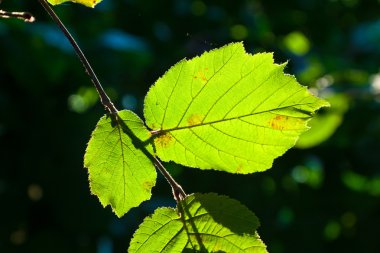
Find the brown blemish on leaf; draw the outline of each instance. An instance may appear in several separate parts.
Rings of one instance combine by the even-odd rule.
[[[143,183],[143,185],[144,189],[148,192],[150,192],[153,187],[155,184],[155,183],[151,181],[147,181]]]
[[[166,148],[174,141],[172,135],[168,132],[163,134],[162,134],[156,138],[154,140],[156,146],[160,146],[162,148]]]
[[[204,68],[204,69],[199,70],[195,76],[192,78],[197,79],[198,79],[202,81],[203,82],[207,82],[208,80],[207,76],[206,78],[206,73],[208,70],[208,68]]]
[[[191,126],[197,125],[201,124],[204,118],[204,115],[198,114],[192,114],[187,120],[188,125]]]
[[[151,129],[159,129],[160,127],[158,124],[154,123],[153,123],[151,127]]]
[[[243,166],[241,163],[236,169],[236,173],[241,173],[243,170]]]
[[[278,130],[284,130],[286,127],[288,123],[288,121],[287,123],[289,117],[287,116],[281,115],[277,115],[272,119],[271,119],[269,123],[272,128]]]

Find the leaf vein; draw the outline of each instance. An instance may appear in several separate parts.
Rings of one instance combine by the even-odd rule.
[[[216,71],[213,74],[199,90],[197,93],[190,102],[182,115],[181,119],[178,122],[177,127],[181,124],[184,118],[184,117],[193,103],[202,92],[207,85],[215,76],[218,73],[224,68],[225,68],[236,52],[238,50],[236,49],[234,53],[231,54],[231,55],[226,62],[223,61],[223,63],[221,67]],[[223,52],[223,59],[224,61],[224,50]],[[213,63],[215,60],[214,58]],[[215,56],[216,55],[212,56],[215,57]]]
[[[172,87],[171,92],[167,100],[166,105],[164,110],[164,114],[162,119],[161,126],[163,126],[166,116],[166,114],[168,107],[170,101],[175,89],[176,89],[176,88],[178,84],[178,82],[182,73],[184,65],[185,65],[185,61],[184,60],[181,64],[181,66],[180,70],[176,79],[176,84],[175,82],[173,89]]]

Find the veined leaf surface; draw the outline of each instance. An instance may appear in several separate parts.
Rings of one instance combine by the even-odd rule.
[[[158,134],[154,141],[157,154],[163,161],[173,161],[187,166],[205,169],[213,169],[242,174],[266,170],[271,167],[273,160],[284,153],[293,146],[301,133],[308,129],[307,122],[318,108],[329,105],[328,103],[310,94],[305,87],[300,85],[293,76],[288,75],[283,72],[285,64],[280,65],[274,64],[272,54],[264,53],[253,55],[246,53],[241,43],[233,43],[189,60],[182,60],[173,67],[151,87],[145,99],[144,113],[148,127]]]
[[[156,172],[154,166],[146,154],[152,151],[152,147],[143,143],[151,137],[151,135],[144,125],[140,118],[132,112],[127,110],[118,112],[118,118],[113,120],[109,117],[105,116],[101,118],[96,127],[89,142],[84,159],[84,165],[88,169],[91,192],[97,196],[103,206],[111,205],[114,212],[120,217],[133,207],[137,206],[142,202],[150,198],[152,188],[155,184],[156,180]]]
[[[259,221],[255,215],[239,202],[224,196],[219,196],[213,193],[207,194],[195,194],[189,196],[178,205],[177,209],[167,208],[158,208],[151,217],[146,218],[135,233],[130,245],[129,253],[162,252],[172,253],[181,252],[215,252],[238,253],[248,252],[261,253],[267,252],[266,247],[259,237],[256,231],[259,225]]]
[[[50,4],[55,5],[61,4],[65,2],[72,2],[77,3],[90,7],[96,7],[94,6],[103,0],[47,0]]]

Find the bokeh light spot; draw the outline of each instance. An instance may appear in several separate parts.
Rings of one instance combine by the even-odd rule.
[[[137,106],[137,102],[138,102],[136,97],[132,95],[128,94],[127,94],[122,97],[122,104],[124,109],[132,110],[132,111],[136,110]]]
[[[158,22],[154,24],[154,33],[157,38],[162,41],[167,41],[171,38],[172,34],[172,32],[170,28],[166,23],[162,22]]]
[[[206,13],[207,7],[203,1],[194,1],[191,6],[191,10],[194,15],[199,16],[204,15]]]
[[[361,175],[352,171],[347,171],[342,174],[342,180],[345,185],[350,189],[354,191],[366,193],[373,196],[380,196],[380,177],[372,177],[372,178]]]
[[[269,177],[264,177],[262,180],[262,187],[265,193],[267,193],[269,195],[273,195],[275,193],[276,189],[276,184],[273,178]]]
[[[73,111],[78,113],[82,113],[86,111],[87,107],[82,97],[78,95],[74,94],[69,96],[68,101],[69,108]]]
[[[36,201],[40,200],[43,196],[43,191],[41,187],[39,185],[35,184],[30,184],[27,190],[27,192],[28,196],[31,200]]]
[[[304,166],[296,166],[292,171],[291,175],[294,180],[299,183],[303,183],[307,182],[309,176],[309,172],[307,168]]]
[[[322,163],[321,162],[317,157],[313,156],[312,156],[308,158],[307,159],[304,165],[300,165],[293,168],[291,175],[294,181],[301,184],[306,184],[310,186],[310,187],[317,188],[322,184],[324,176]]]
[[[23,229],[19,229],[11,233],[10,238],[11,243],[16,245],[20,245],[24,243],[25,243],[26,239],[26,231]]]
[[[299,190],[298,185],[291,176],[284,176],[282,179],[282,186],[286,191],[291,192],[297,192]]]
[[[339,223],[335,221],[329,221],[326,225],[324,229],[324,235],[325,239],[330,241],[333,240],[337,239],[340,235],[341,231],[341,227]]]
[[[380,94],[380,74],[377,74],[375,75],[370,78],[371,80],[370,79],[371,85],[371,89],[372,93],[376,95]]]
[[[97,245],[97,253],[112,253],[113,251],[113,244],[112,240],[108,237],[104,237],[106,236],[99,238]]]
[[[354,7],[358,4],[358,0],[342,0],[343,5],[345,5],[347,7]]]
[[[241,40],[245,39],[248,35],[248,29],[243,25],[238,24],[231,27],[230,32],[232,39],[237,40]]]
[[[310,43],[308,39],[300,32],[296,31],[289,34],[285,37],[283,42],[284,42],[285,47],[293,54],[301,56],[307,54],[310,49]]]
[[[293,222],[294,218],[294,214],[293,210],[288,207],[284,207],[280,209],[277,215],[277,219],[279,224],[286,226],[290,225]]]
[[[357,220],[356,215],[354,213],[350,212],[347,212],[343,214],[341,218],[341,222],[344,227],[349,228],[353,227],[356,224]]]
[[[68,105],[71,110],[78,113],[84,113],[98,101],[98,95],[96,91],[93,87],[80,87],[77,92],[76,94],[73,94],[68,97]]]

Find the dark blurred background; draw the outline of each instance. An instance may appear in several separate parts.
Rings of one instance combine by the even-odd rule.
[[[69,3],[54,8],[76,38],[92,64],[101,81],[119,109],[130,109],[142,116],[143,99],[150,86],[173,65],[184,57],[191,57],[233,41],[243,41],[249,53],[272,51],[277,63],[289,61],[286,72],[296,75],[301,84],[309,86],[312,91],[331,102],[332,108],[320,112],[317,118],[311,122],[313,129],[303,136],[297,146],[275,161],[273,168],[265,172],[245,176],[186,168],[173,164],[166,165],[187,192],[216,192],[237,199],[254,211],[261,221],[259,232],[271,253],[302,252],[379,252],[380,198],[380,0],[264,0],[226,1],[176,0],[168,1],[105,0],[94,9]],[[152,213],[157,206],[175,206],[169,187],[161,176],[153,192],[153,198],[119,219],[107,208],[103,209],[95,196],[90,195],[86,171],[83,167],[83,155],[91,133],[104,111],[98,100],[96,92],[70,46],[57,28],[43,11],[38,1],[4,0],[0,8],[9,11],[31,11],[38,21],[30,24],[18,20],[0,19],[0,252],[74,252],[114,253],[127,251],[130,238],[144,217]]]

